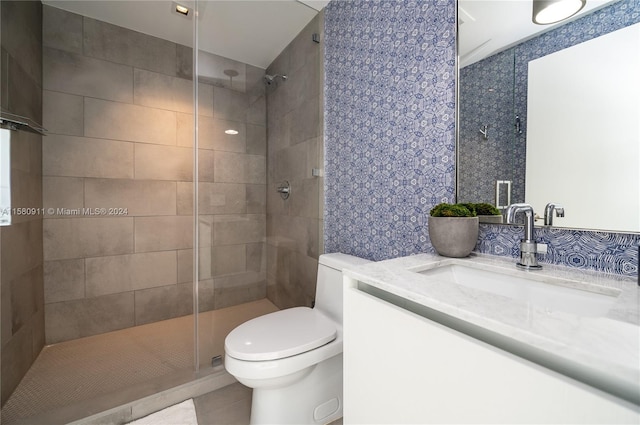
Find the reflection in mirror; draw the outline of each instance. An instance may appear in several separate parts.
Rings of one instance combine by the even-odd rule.
[[[10,180],[10,171],[11,167],[10,158],[10,143],[11,131],[7,129],[0,129],[0,226],[11,225],[11,203]]]
[[[605,223],[596,219],[594,212],[616,210],[602,194],[620,188],[626,192],[615,196],[624,200],[634,223],[640,222],[640,211],[637,195],[634,201],[629,180],[639,178],[630,172],[623,176],[610,174],[604,167],[621,168],[620,155],[634,156],[636,171],[640,168],[637,147],[640,143],[637,115],[615,135],[606,128],[620,127],[619,121],[609,122],[606,117],[623,115],[621,100],[608,98],[606,110],[610,113],[599,116],[598,123],[603,126],[606,136],[600,136],[599,145],[606,148],[599,156],[599,166],[590,165],[590,173],[601,186],[580,179],[582,186],[575,182],[563,191],[552,192],[550,188],[559,188],[576,167],[587,162],[583,137],[594,124],[594,119],[584,120],[585,114],[572,115],[573,108],[565,107],[555,115],[561,120],[544,126],[548,134],[563,135],[555,138],[554,148],[545,147],[545,153],[536,159],[529,157],[529,121],[532,111],[528,111],[529,64],[535,60],[640,22],[640,3],[629,0],[617,1],[602,7],[603,2],[590,2],[592,9],[573,20],[556,26],[550,30],[519,42],[515,39],[499,48],[493,43],[502,36],[496,35],[495,22],[491,22],[491,31],[482,35],[482,24],[490,11],[514,30],[513,25],[519,18],[531,20],[531,6],[529,2],[480,1],[459,0],[460,71],[459,88],[458,170],[457,189],[458,202],[486,202],[503,207],[509,194],[511,203],[530,202],[529,192],[536,189],[545,199],[541,206],[535,205],[535,211],[542,217],[546,202],[565,204],[579,191],[582,197],[595,200],[599,207],[579,205],[566,209],[565,217],[556,217],[553,226],[633,232],[639,232],[638,226]],[[553,167],[560,174],[547,181],[528,176],[530,171],[549,172],[551,167],[549,160],[552,156],[558,160]],[[569,100],[587,102],[583,93],[607,90],[600,83],[588,89],[582,89]],[[528,16],[517,18],[505,13],[515,13],[515,4],[528,3]],[[636,154],[617,146],[620,138],[634,139]],[[561,104],[557,89],[553,94],[540,94],[548,104]],[[578,126],[581,131],[567,131],[566,120],[582,117]],[[617,78],[619,72],[610,70],[597,73],[599,80]],[[639,61],[640,49],[622,48],[627,56],[637,56],[630,61]],[[595,66],[583,64],[582,71],[576,73],[579,81],[585,69]],[[635,94],[632,102],[637,111],[639,97]],[[572,149],[564,146],[570,141],[577,144]],[[601,59],[591,54],[590,59],[597,62]],[[593,9],[594,3],[599,3],[600,9]],[[510,194],[503,192],[510,186]],[[617,47],[611,46],[607,50],[612,51]]]
[[[529,62],[527,155],[525,199],[537,211],[543,211],[549,200],[560,199],[567,212],[566,217],[555,220],[564,227],[603,229],[640,232],[640,127],[637,122],[640,115],[640,55],[627,52],[640,52],[640,24],[636,24]],[[579,154],[579,161],[566,160]]]

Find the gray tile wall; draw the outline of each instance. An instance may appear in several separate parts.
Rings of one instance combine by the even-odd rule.
[[[45,208],[56,209],[44,219],[44,291],[47,343],[53,343],[192,313],[193,139],[191,48],[46,6],[44,10],[44,124],[52,131],[43,146],[43,195]],[[266,117],[264,86],[261,81],[264,70],[211,55],[208,59],[221,61],[237,70],[247,83],[240,90],[223,82],[199,82],[199,139],[200,308],[209,310],[266,297]],[[79,208],[125,208],[124,214],[95,217],[73,211]],[[225,135],[224,130],[233,128],[240,132],[235,136]]]
[[[305,305],[310,306],[315,297],[315,288],[319,254],[323,252],[322,241],[322,199],[323,177],[312,177],[312,169],[323,169],[323,146],[322,45],[312,41],[313,33],[322,34],[322,12],[309,23],[268,68],[268,74],[287,74],[289,79],[267,87],[268,139],[267,232],[267,274],[268,280],[267,297],[280,308]],[[276,191],[278,184],[286,179],[291,185],[292,195],[284,201]]]
[[[3,405],[34,361],[44,344],[43,238],[42,233],[43,221],[41,215],[29,216],[14,216],[11,226],[0,228],[0,303],[1,343],[0,347],[1,379],[1,401]],[[0,103],[4,111],[29,117],[38,123],[42,123],[42,6],[40,1],[1,1],[0,6],[1,26],[1,82]],[[11,133],[11,179],[13,208],[40,208],[42,204],[42,137],[21,131]]]

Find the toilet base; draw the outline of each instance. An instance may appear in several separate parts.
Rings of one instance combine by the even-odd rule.
[[[278,388],[254,388],[253,392],[250,424],[254,425],[263,424],[327,424],[341,417],[343,413],[343,355],[339,354],[314,366],[312,371],[301,380],[290,385]]]

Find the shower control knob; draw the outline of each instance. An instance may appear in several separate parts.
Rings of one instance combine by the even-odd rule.
[[[288,181],[283,181],[277,188],[277,192],[281,194],[282,199],[287,199],[291,193],[291,189],[290,185]]]

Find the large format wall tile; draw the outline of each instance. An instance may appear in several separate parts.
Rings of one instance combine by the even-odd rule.
[[[203,149],[213,149],[221,151],[244,153],[246,150],[246,124],[242,121],[232,121],[218,118],[214,119],[201,117],[199,124],[199,147]],[[225,133],[226,130],[235,130],[239,134],[230,135]]]
[[[45,309],[45,318],[47,343],[55,343],[130,327],[134,325],[134,292],[127,292],[123,293],[107,295],[99,297],[46,304]]]
[[[265,215],[235,215],[237,216],[224,215],[224,216],[214,216],[214,227],[213,236],[214,246],[227,245],[231,245],[241,243],[248,243],[263,242],[266,232]]]
[[[83,132],[84,111],[83,98],[80,96],[46,90],[43,93],[43,124],[47,131],[54,134],[60,134],[82,136]]]
[[[175,112],[116,102],[112,102],[89,98],[85,98],[85,111],[84,134],[88,137],[105,138],[109,139],[169,145],[176,145],[176,116]]]
[[[86,259],[86,296],[91,297],[168,285],[177,284],[177,257],[175,251],[165,251],[115,256],[109,256]]]
[[[137,325],[158,321],[191,314],[193,310],[193,286],[189,283],[184,284],[172,285],[138,291],[136,292],[135,303],[135,321]]]
[[[51,131],[44,149],[46,159],[37,169],[44,170],[44,199],[47,207],[54,208],[45,225],[47,305],[52,307],[47,316],[51,342],[107,331],[124,323],[68,329],[70,323],[89,310],[89,306],[135,298],[135,323],[145,323],[191,313],[193,197],[193,86],[189,48],[47,6],[44,27],[51,38],[46,47],[47,68],[44,114]],[[215,308],[213,274],[229,276],[246,273],[246,256],[251,257],[251,270],[260,271],[261,251],[265,234],[266,127],[264,88],[261,68],[233,63],[247,72],[246,79],[229,89],[226,78],[216,87],[201,78],[197,85],[200,146],[198,157],[200,253],[201,306],[206,309]],[[220,232],[218,241],[233,248],[212,250],[215,215],[242,222]],[[100,208],[120,208],[116,216],[88,217],[81,212]],[[246,295],[223,296],[225,306],[247,299]],[[262,284],[253,282],[249,290],[256,297]],[[230,65],[230,59],[216,57],[217,65]],[[240,133],[234,136],[223,133],[232,127]],[[245,216],[248,210],[256,216]]]
[[[242,184],[212,183],[208,182],[201,182],[199,185],[199,214],[244,214],[247,210],[246,185]],[[178,182],[177,196],[178,210],[178,215],[188,215],[193,214],[193,184]]]
[[[193,181],[193,149],[179,147],[144,144],[136,144],[135,149],[135,179],[159,180],[188,181]]]
[[[69,260],[46,261],[44,264],[44,290],[45,303],[51,303],[85,298],[85,263],[84,259],[72,259]]]
[[[123,102],[133,102],[133,71],[131,67],[88,57],[60,50],[49,48],[44,48],[44,89],[78,95]]]
[[[43,232],[44,244],[44,260],[53,260],[79,258],[132,253],[133,249],[133,218],[120,217],[116,218],[67,218],[45,219]]]
[[[113,178],[133,178],[134,148],[133,143],[110,140],[50,134],[43,146],[43,175],[50,176],[88,177]]]
[[[149,71],[138,69],[134,69],[134,103],[145,106],[187,113],[192,113],[193,109],[193,85],[192,81]]]
[[[214,277],[224,275],[244,272],[246,269],[246,248],[244,244],[240,245],[230,245],[215,247],[212,250],[212,274]]]
[[[80,178],[64,177],[51,177],[45,176],[42,178],[43,190],[43,206],[47,211],[47,217],[58,216],[58,209],[62,209],[59,215],[64,215],[66,209],[76,209],[84,207],[84,180]],[[50,208],[54,209],[51,212]]]
[[[33,215],[13,214],[11,226],[0,227],[0,249],[1,353],[0,405],[4,405],[44,346],[44,311],[42,214]],[[27,117],[38,123],[43,123],[42,114],[42,5],[40,1],[1,1],[0,6],[0,49],[1,53],[0,88],[0,105],[3,111]],[[11,133],[11,175],[12,207],[18,207],[42,208],[42,136],[20,131]]]
[[[266,126],[266,103],[264,98],[260,97],[250,104],[246,114],[246,120],[248,124]]]
[[[249,214],[263,214],[266,210],[266,202],[267,204],[266,195],[266,185],[262,184],[247,184],[246,187],[246,212]]]
[[[217,309],[239,304],[254,301],[266,297],[266,279],[263,273],[248,272],[241,274],[216,278],[213,279],[214,293],[213,297],[214,301],[214,307]]]
[[[257,258],[250,267],[263,267],[268,276],[267,294],[269,299],[281,308],[312,304],[315,287],[315,276],[300,278],[298,261],[304,259],[316,267],[321,244],[319,229],[321,182],[320,177],[312,177],[312,169],[323,169],[323,163],[318,153],[322,148],[323,105],[319,94],[321,83],[323,46],[312,41],[311,34],[322,32],[321,13],[297,36],[268,68],[268,73],[286,73],[289,77],[286,82],[267,88],[267,142],[265,151],[259,151],[260,145],[254,146],[250,140],[255,136],[249,136],[247,152],[267,155],[268,184],[264,186],[248,186],[257,193],[251,193],[265,200],[267,209],[267,241],[264,255],[257,250]],[[292,192],[287,200],[282,199],[276,189],[284,180],[289,182]],[[255,129],[257,138],[263,137],[258,125]],[[257,121],[257,114],[251,117]],[[259,261],[264,261],[264,268]]]
[[[256,184],[263,183],[266,172],[266,162],[264,156],[242,154],[227,152],[217,152],[215,156],[214,169],[214,179],[216,182],[233,183],[252,183]]]
[[[16,64],[34,81],[40,83],[42,76],[42,27],[41,23],[42,15],[42,6],[36,2],[24,1],[6,1],[2,8],[1,21],[1,31],[2,47],[6,50]]]
[[[4,65],[3,74],[7,74],[7,79],[5,82],[8,86],[4,89],[6,99],[2,102],[7,102],[6,110],[14,114],[29,117],[34,121],[38,123],[42,123],[42,89],[40,80],[35,80],[22,68],[17,60],[13,57],[9,56]]]
[[[193,252],[192,248],[187,250],[181,250],[177,251],[178,255],[178,283],[193,282]],[[201,247],[199,251],[199,276],[200,280],[211,278],[212,274],[212,250],[210,246],[208,247]]]
[[[43,8],[43,46],[50,47],[79,54],[83,54],[83,16],[53,7],[46,5]]]
[[[171,215],[176,214],[176,183],[169,181],[137,180],[95,179],[85,179],[85,207],[90,208],[108,208],[127,209],[121,213],[117,211],[113,214],[130,216]]]
[[[148,70],[160,72],[169,75],[176,75],[176,45],[171,42],[110,24],[93,19],[84,17],[84,51],[85,55],[118,63],[125,64]]]
[[[42,220],[30,220],[2,228],[1,238],[0,239],[2,258],[1,278],[3,282],[8,282],[14,279],[26,271],[30,270],[42,264],[43,258],[41,248],[43,241],[43,227]]]
[[[266,156],[267,146],[267,130],[265,126],[249,124],[246,127],[247,134],[246,137],[246,153],[249,154]]]
[[[28,324],[32,317],[36,315],[38,311],[42,309],[43,301],[43,289],[42,285],[33,285],[32,282],[42,282],[43,278],[43,270],[41,264],[16,278],[9,283],[10,287],[11,307],[11,322],[12,334],[15,334]]]
[[[193,220],[192,216],[170,216],[166,217],[137,217],[135,220],[135,252],[141,252],[183,249],[191,248],[193,237]]]
[[[41,345],[37,348],[37,352],[34,352],[34,343],[31,330],[26,328],[19,332],[9,341],[2,347],[2,370],[1,368],[2,380],[0,383],[2,390],[2,399],[6,401],[28,370],[40,351]]]
[[[292,113],[291,123],[290,142],[292,144],[303,142],[316,137],[320,134],[320,106],[318,97],[312,97],[304,102],[296,109]]]
[[[244,93],[231,90],[226,88],[218,87],[214,87],[213,99],[214,111],[214,117],[227,120],[246,122],[248,108],[250,107],[248,96]]]

